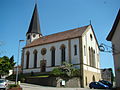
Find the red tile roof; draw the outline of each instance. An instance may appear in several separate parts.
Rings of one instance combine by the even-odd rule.
[[[66,31],[53,34],[46,36],[41,37],[35,40],[31,43],[24,47],[27,48],[40,45],[47,44],[47,43],[51,43],[55,42],[69,39],[77,37],[82,36],[82,35],[86,30],[89,25],[85,26],[78,28]]]

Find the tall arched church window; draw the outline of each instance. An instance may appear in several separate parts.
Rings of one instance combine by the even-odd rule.
[[[91,59],[91,50],[89,46],[89,62],[91,67],[91,62],[92,64]]]
[[[37,66],[37,50],[34,50],[33,55],[34,53],[34,68],[38,67]]]
[[[84,44],[84,56],[86,56],[86,48]]]
[[[65,45],[61,45],[61,61],[62,63],[65,62],[65,55],[66,57],[65,50]]]
[[[29,67],[29,58],[30,54],[28,50],[26,53],[26,69],[30,68]]]
[[[51,50],[51,66],[55,66],[55,48],[53,47],[49,50]]]
[[[74,55],[77,55],[77,45],[74,45]]]

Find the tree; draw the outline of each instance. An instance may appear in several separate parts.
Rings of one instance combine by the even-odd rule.
[[[8,75],[9,74],[9,70],[13,69],[15,64],[14,61],[14,57],[13,56],[10,58],[6,56],[2,56],[4,57],[0,57],[0,79],[1,77],[1,76]]]

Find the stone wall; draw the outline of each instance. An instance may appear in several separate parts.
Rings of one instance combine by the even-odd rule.
[[[80,78],[78,77],[71,78],[67,78],[53,77],[41,77],[43,78],[37,77],[38,78],[33,77],[35,78],[27,78],[26,81],[28,83],[40,85],[45,86],[59,87],[80,87]],[[65,81],[65,85],[62,85],[62,81]]]

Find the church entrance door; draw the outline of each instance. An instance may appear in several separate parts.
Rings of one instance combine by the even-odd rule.
[[[41,72],[46,72],[46,60],[41,60],[40,64],[41,68]]]

